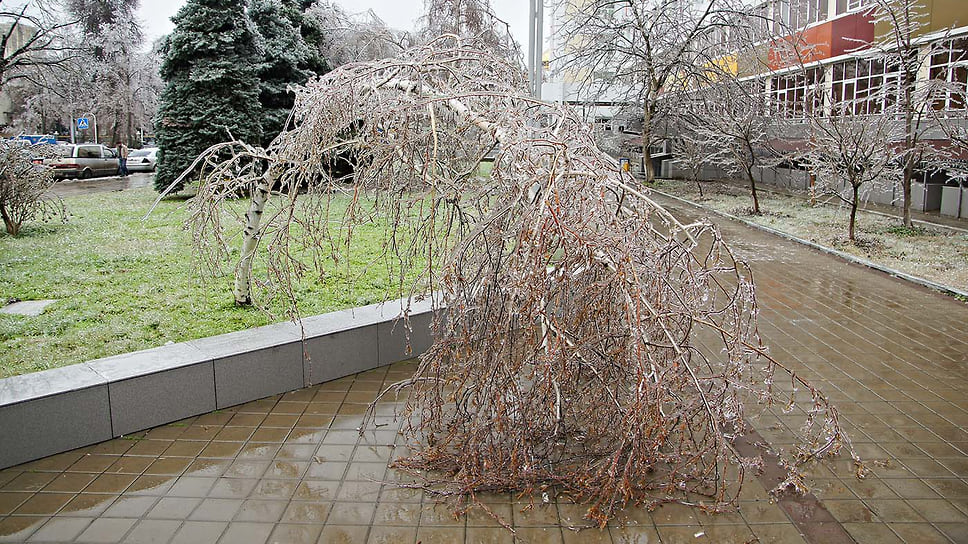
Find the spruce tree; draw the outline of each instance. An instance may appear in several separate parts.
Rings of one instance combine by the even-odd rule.
[[[252,143],[260,142],[262,135],[262,110],[259,100],[259,72],[263,49],[259,35],[246,14],[246,2],[235,0],[189,0],[173,19],[175,28],[165,41],[162,51],[164,56],[161,73],[165,85],[159,109],[157,134],[160,151],[155,187],[160,192],[176,179],[200,153],[212,145],[228,140],[229,136]]]
[[[329,71],[320,54],[318,46],[307,43],[307,34],[310,39],[321,36],[321,31],[313,26],[313,21],[305,17],[299,2],[295,0],[251,0],[248,14],[262,36],[265,47],[265,54],[260,72],[260,101],[263,108],[263,145],[267,145],[283,129],[294,102],[294,95],[286,90],[289,85],[305,83],[311,76]]]

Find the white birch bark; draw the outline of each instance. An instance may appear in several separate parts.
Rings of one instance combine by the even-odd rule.
[[[233,292],[236,305],[243,306],[248,306],[252,304],[251,272],[253,259],[260,240],[261,230],[261,223],[265,207],[269,197],[272,184],[272,171],[271,167],[253,189],[249,206],[246,216],[246,222],[243,232],[243,239],[239,263],[236,267]]]

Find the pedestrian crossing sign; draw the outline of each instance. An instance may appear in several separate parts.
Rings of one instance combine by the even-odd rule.
[[[87,118],[78,118],[77,121],[77,128],[81,130],[89,129],[89,119]]]

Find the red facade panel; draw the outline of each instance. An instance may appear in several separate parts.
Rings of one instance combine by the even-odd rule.
[[[813,26],[796,35],[776,39],[769,52],[769,65],[772,71],[788,67],[800,62],[809,63],[869,48],[874,38],[874,27],[872,14],[867,12],[857,12]],[[789,49],[796,40],[797,52],[793,55]]]
[[[869,48],[874,38],[874,29],[873,14],[865,11],[838,18],[831,22],[832,27],[831,56],[837,56],[858,51]]]

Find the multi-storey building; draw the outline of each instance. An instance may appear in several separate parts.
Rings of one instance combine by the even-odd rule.
[[[765,96],[769,114],[786,119],[788,142],[778,142],[778,147],[798,146],[797,120],[817,115],[848,114],[859,116],[880,115],[893,111],[905,83],[896,55],[891,55],[890,39],[895,29],[877,16],[877,2],[873,0],[768,0],[755,7],[765,38],[759,49],[759,62],[747,63],[741,76],[756,82]],[[937,121],[942,118],[947,127],[962,131],[968,129],[965,88],[968,83],[968,3],[964,0],[922,0],[910,2],[913,12],[910,36],[916,69],[913,91],[922,99],[923,112],[917,116],[919,134],[923,143],[944,156],[948,163],[968,164],[968,149],[950,145],[947,131],[942,131]],[[913,193],[914,208],[924,211],[938,210],[947,215],[968,217],[968,189],[962,188],[955,174],[935,165],[921,164]],[[765,180],[806,186],[810,173],[787,169],[776,169],[762,173]],[[886,204],[900,204],[900,190],[896,189],[872,194],[871,199]]]
[[[754,48],[756,60],[744,62],[729,54],[732,45],[728,31],[713,30],[701,46],[720,50],[739,77],[750,80],[763,96],[769,114],[784,119],[790,129],[782,135],[790,142],[779,142],[779,148],[801,145],[807,134],[805,118],[816,115],[830,115],[834,110],[859,116],[880,115],[892,109],[905,82],[896,62],[883,49],[893,29],[887,22],[878,22],[876,0],[760,0],[752,7],[760,41]],[[968,133],[965,87],[968,82],[968,0],[912,0],[916,24],[912,36],[918,69],[913,84],[919,93],[930,86],[935,89],[928,105],[930,116],[944,117],[953,126]],[[584,106],[589,117],[605,126],[614,125],[612,118],[623,105],[617,97],[629,96],[622,90],[602,93],[588,81],[608,81],[607,67],[601,67],[602,74],[577,73],[556,66],[564,46],[556,30],[573,11],[593,0],[562,0],[551,3],[552,30],[549,45],[550,67],[544,89],[544,98]],[[924,210],[938,210],[953,215],[968,216],[968,188],[963,196],[960,187],[952,187],[952,177],[944,171],[926,166],[919,171],[920,184],[915,187],[914,207]],[[966,149],[948,146],[945,133],[924,120],[919,132],[925,143],[948,154],[948,159],[967,161]],[[809,172],[781,168],[761,172],[764,181],[781,180],[800,187],[808,184]],[[900,203],[900,190],[870,195],[882,203]],[[672,160],[661,166],[665,174],[675,173]],[[941,198],[947,192],[958,197]]]

